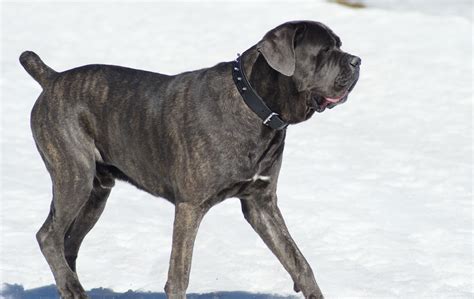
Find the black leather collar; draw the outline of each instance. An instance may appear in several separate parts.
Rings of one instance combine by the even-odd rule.
[[[252,87],[246,77],[243,66],[243,62],[239,53],[237,59],[233,63],[233,69],[232,71],[233,79],[238,90],[245,102],[253,112],[259,116],[263,120],[263,124],[273,129],[277,130],[281,130],[286,128],[288,124],[280,118],[279,114],[272,111],[265,103],[262,99]]]

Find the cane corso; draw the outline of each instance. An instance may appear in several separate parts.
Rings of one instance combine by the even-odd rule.
[[[98,220],[104,208],[115,179],[124,180],[156,196],[166,199],[176,207],[168,278],[164,289],[169,299],[186,298],[194,242],[201,221],[208,210],[225,199],[233,197],[240,199],[244,217],[276,256],[293,279],[295,292],[301,291],[306,298],[323,298],[311,268],[290,235],[277,205],[276,187],[281,164],[287,125],[296,124],[309,119],[313,114],[343,103],[358,80],[361,59],[341,50],[341,41],[327,26],[314,21],[295,21],[282,24],[265,34],[263,38],[234,61],[220,63],[212,67],[171,76],[157,73],[110,65],[88,65],[58,73],[45,65],[35,53],[28,51],[20,55],[20,62],[43,89],[31,112],[31,126],[36,146],[51,176],[53,197],[49,215],[36,236],[42,252],[50,266],[61,298],[88,298],[76,275],[76,259],[82,241]]]

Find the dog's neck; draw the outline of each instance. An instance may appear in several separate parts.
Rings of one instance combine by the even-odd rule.
[[[307,95],[303,93],[298,93],[296,86],[291,78],[282,74],[270,67],[263,56],[254,46],[243,53],[242,57],[245,68],[246,75],[251,85],[271,110],[279,114],[283,120],[290,124],[294,124],[308,119],[311,115],[308,116]]]

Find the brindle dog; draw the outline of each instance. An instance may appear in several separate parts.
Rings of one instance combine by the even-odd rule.
[[[87,65],[59,73],[46,66],[34,52],[24,52],[20,58],[21,64],[43,89],[31,112],[31,126],[35,142],[52,180],[53,196],[50,213],[37,235],[40,248],[52,270],[61,298],[88,298],[76,275],[76,260],[81,242],[98,220],[104,208],[115,179],[124,180],[156,196],[164,198],[175,205],[175,215],[171,257],[165,290],[168,298],[179,299],[186,298],[194,241],[202,218],[211,207],[230,197],[239,197],[245,218],[277,257],[293,279],[295,292],[301,291],[306,298],[323,298],[311,268],[290,235],[277,205],[276,187],[282,159],[286,129],[276,130],[270,128],[245,104],[232,79],[233,62],[224,62],[208,68],[172,76],[111,65]],[[249,82],[269,107],[287,123],[294,124],[307,120],[316,111],[321,112],[345,101],[358,79],[360,58],[341,51],[341,41],[329,28],[320,23],[309,21],[296,21],[283,24],[268,32],[261,41],[244,52],[241,56]]]

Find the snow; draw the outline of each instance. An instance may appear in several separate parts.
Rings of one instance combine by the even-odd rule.
[[[310,121],[289,128],[278,190],[280,207],[294,238],[314,269],[318,283],[328,298],[426,298],[473,298],[472,223],[472,24],[459,0],[450,2],[451,11],[463,12],[441,14],[401,9],[385,10],[383,5],[356,10],[320,1],[303,2],[249,3],[225,2],[101,3],[2,3],[1,108],[1,233],[0,282],[20,283],[29,288],[53,283],[53,277],[36,244],[35,235],[47,215],[51,198],[50,179],[35,148],[29,128],[29,112],[40,91],[39,87],[18,64],[18,55],[26,49],[36,51],[53,69],[62,70],[90,63],[114,64],[172,74],[213,65],[218,62],[232,60],[235,56],[258,41],[266,31],[285,21],[297,19],[319,20],[328,25],[342,38],[344,50],[362,57],[361,78],[346,104],[314,116]],[[171,243],[173,207],[162,199],[157,199],[124,183],[118,183],[99,222],[85,240],[78,261],[79,276],[85,288],[108,287],[120,292],[128,289],[162,291],[166,279]],[[293,294],[293,283],[280,264],[244,220],[237,199],[230,199],[211,210],[204,220],[196,242],[189,291],[198,292],[233,290],[287,294]]]
[[[460,16],[472,20],[473,6],[473,2],[470,0],[432,0],[428,1],[424,0],[402,0],[404,1],[396,0],[349,0],[349,2],[357,2],[362,3],[369,7],[383,8],[398,11],[407,11],[411,10],[420,11],[431,15],[448,16]]]

